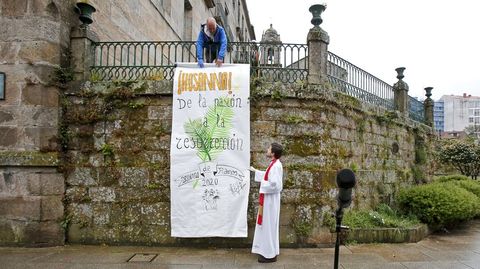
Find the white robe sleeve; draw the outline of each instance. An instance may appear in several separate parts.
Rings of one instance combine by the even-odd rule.
[[[264,171],[256,170],[255,173],[255,179],[254,177],[255,182],[260,182],[264,180],[264,178],[266,171]]]
[[[275,164],[271,169],[269,173],[268,180],[268,181],[261,180],[260,191],[260,193],[270,194],[273,193],[279,193],[281,192],[283,188],[283,184],[282,180],[283,176],[283,169],[281,164]]]

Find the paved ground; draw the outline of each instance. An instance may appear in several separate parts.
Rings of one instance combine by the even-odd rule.
[[[0,248],[0,268],[11,269],[21,268],[50,269],[68,268],[91,269],[119,268],[123,269],[150,268],[162,269],[169,268],[203,269],[208,268],[243,268],[308,269],[333,268],[333,248],[309,249],[281,249],[281,255],[276,263],[266,265],[258,264],[255,256],[251,254],[249,249],[200,249],[178,248],[131,247],[86,246],[73,245],[63,247],[45,248]],[[429,269],[438,268],[473,268],[480,269],[480,220],[471,222],[448,234],[433,235],[417,244],[378,244],[356,245],[341,248],[340,257],[340,268],[346,269],[355,268],[375,269],[380,268],[394,269],[401,268]]]

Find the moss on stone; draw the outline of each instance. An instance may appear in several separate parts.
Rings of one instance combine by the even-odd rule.
[[[415,139],[415,163],[419,165],[423,165],[425,164],[427,159],[426,152],[426,148],[425,143],[423,138],[416,136]]]
[[[394,111],[387,111],[382,114],[377,114],[376,113],[375,118],[378,124],[383,125],[390,125],[395,121],[393,120],[398,119],[397,113]]]
[[[411,168],[411,170],[412,176],[416,183],[418,184],[425,183],[426,181],[426,177],[424,172],[421,166],[417,165],[413,165]]]
[[[287,189],[291,189],[291,188],[295,187],[296,183],[293,177],[291,176],[289,176],[285,178],[283,182],[283,188]],[[288,172],[288,170],[285,171]],[[292,172],[293,174],[293,171]]]
[[[273,91],[272,89],[271,96],[272,100],[279,101],[281,101],[284,97],[281,91],[276,88]]]
[[[344,106],[352,108],[360,109],[362,108],[362,104],[361,101],[356,98],[346,94],[339,92],[335,92],[334,95],[338,101],[338,103],[343,105]]]
[[[50,166],[54,167],[59,165],[59,157],[57,152],[49,152],[27,151],[0,151],[0,166]]]
[[[311,137],[306,136],[308,137],[298,137],[292,138],[292,141],[287,143],[286,149],[286,153],[304,157],[312,155],[315,155],[319,153],[319,149],[320,143],[319,141]]]
[[[103,119],[105,113],[105,109],[103,105],[96,101],[99,99],[87,99],[84,103],[79,105],[75,105],[71,102],[65,103],[63,119],[65,123],[76,124],[88,124],[97,122]]]
[[[285,117],[285,122],[287,123],[294,124],[298,124],[304,122],[306,122],[306,119],[301,116],[293,115],[287,115],[289,116]]]
[[[293,227],[295,232],[297,236],[307,237],[311,235],[313,229],[313,225],[311,222],[307,221],[297,221],[295,218],[293,221]]]
[[[364,118],[358,118],[356,121],[356,129],[357,135],[360,139],[361,142],[365,141],[364,140],[364,136],[366,129],[366,122]]]

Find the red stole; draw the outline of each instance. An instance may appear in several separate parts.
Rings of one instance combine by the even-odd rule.
[[[259,206],[257,219],[257,223],[258,225],[262,225],[263,218],[263,214],[264,196],[265,196],[264,193],[260,193],[259,198]],[[268,178],[269,172],[274,163],[278,160],[277,159],[273,159],[266,171],[264,178],[264,181],[268,181]]]

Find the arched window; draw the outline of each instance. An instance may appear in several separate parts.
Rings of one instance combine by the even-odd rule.
[[[274,56],[274,52],[273,48],[268,48],[267,53],[267,60],[271,63],[273,63]]]

